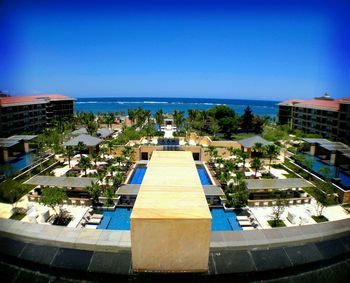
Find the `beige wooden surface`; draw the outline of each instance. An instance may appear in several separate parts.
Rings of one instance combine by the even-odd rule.
[[[210,238],[211,216],[191,152],[179,151],[154,151],[150,161],[136,200],[131,217],[131,241],[133,269],[137,271],[182,272],[205,272],[208,267],[208,262]]]

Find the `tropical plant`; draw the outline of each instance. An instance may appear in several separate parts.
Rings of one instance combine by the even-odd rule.
[[[107,187],[104,193],[104,196],[106,199],[104,203],[104,206],[109,207],[114,206],[115,204],[113,199],[114,195],[114,193],[113,188],[109,187]]]
[[[162,109],[158,110],[155,114],[155,118],[156,122],[159,126],[160,128],[164,123],[164,113]]]
[[[209,145],[205,151],[209,156],[209,161],[212,162],[213,162],[215,156],[216,158],[218,154],[218,152],[215,146]]]
[[[330,202],[329,201],[327,194],[328,193],[320,188],[321,186],[322,188],[322,182],[319,182],[318,184],[318,188],[314,188],[312,192],[313,197],[316,199],[316,216],[321,218],[324,208],[328,206]]]
[[[211,118],[210,121],[210,128],[213,134],[214,141],[216,138],[216,137],[220,130],[221,129],[218,122],[213,118]]]
[[[244,111],[244,114],[242,116],[242,129],[246,131],[247,134],[253,127],[253,117],[252,111],[250,107],[251,106],[247,106]]]
[[[177,129],[176,128],[177,133],[179,131],[179,127],[183,124],[185,120],[184,115],[184,111],[175,110],[173,113],[173,120],[175,125]]]
[[[263,165],[262,161],[258,158],[253,158],[250,163],[252,168],[255,169],[255,178],[257,175],[257,173],[260,168],[261,170],[262,165]]]
[[[85,174],[86,177],[87,175],[87,169],[91,168],[91,161],[90,157],[88,157],[82,156],[80,159],[78,166],[82,169],[84,170]]]
[[[271,165],[272,159],[278,158],[277,157],[279,153],[279,149],[276,145],[272,144],[269,144],[265,146],[265,153],[266,155],[269,159],[269,174],[270,172]]]
[[[243,171],[245,171],[246,158],[247,160],[249,157],[249,153],[242,151],[241,150],[240,156],[242,160],[243,166]]]
[[[95,136],[93,135],[97,135],[96,134],[98,127],[97,123],[94,121],[89,121],[86,126],[86,129],[89,134]]]
[[[115,192],[118,189],[123,182],[124,178],[123,174],[121,172],[117,172],[112,178],[113,185],[112,186]]]
[[[76,146],[77,151],[80,153],[80,158],[82,158],[82,152],[86,150],[87,148],[87,146],[81,141],[80,140]]]
[[[264,147],[262,143],[257,142],[257,144],[256,142],[253,146],[253,149],[256,154],[256,156],[257,156],[261,157],[264,149]]]
[[[92,158],[91,158],[94,162],[95,167],[97,167],[97,161],[99,160],[100,156],[98,151],[93,151],[91,155]]]
[[[248,193],[245,179],[244,174],[240,173],[241,172],[236,172],[236,177],[235,175],[232,179],[233,182],[230,183],[227,189],[227,194],[229,194],[231,198],[231,206],[235,207],[236,208],[240,208],[246,206],[248,199],[249,194]]]
[[[115,113],[111,112],[109,113],[104,117],[104,121],[108,126],[110,129],[112,125],[115,121]]]
[[[276,192],[275,195],[276,196],[275,200],[275,204],[272,208],[272,220],[271,225],[272,227],[276,227],[280,226],[281,218],[282,215],[285,209],[289,204],[287,199],[286,198],[286,194],[283,192]]]
[[[87,191],[92,199],[94,203],[98,203],[98,199],[100,195],[101,191],[100,187],[96,182],[92,182],[90,186],[87,187]]]
[[[72,153],[73,153],[73,148],[70,146],[66,146],[66,153],[67,155],[69,168],[71,167],[70,165]]]
[[[64,200],[67,200],[67,194],[61,189],[57,187],[47,187],[43,188],[42,193],[39,199],[39,203],[40,203],[49,207],[54,211],[58,218],[60,214],[61,216],[60,209],[60,205],[62,205]],[[58,210],[56,210],[56,207],[58,207]]]

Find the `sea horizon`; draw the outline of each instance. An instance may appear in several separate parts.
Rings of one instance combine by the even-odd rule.
[[[246,107],[249,106],[252,108],[254,114],[261,116],[266,115],[273,117],[277,115],[278,107],[277,105],[279,101],[271,100],[236,99],[218,98],[194,98],[172,97],[77,97],[75,100],[75,112],[91,112],[95,113],[104,112],[122,112],[127,113],[127,109],[133,109],[140,107],[146,110],[151,110],[152,114],[153,114],[160,109],[167,113],[171,113],[175,110],[185,111],[185,115],[189,109],[193,109],[206,110],[215,106],[225,105],[233,109],[237,114],[242,115]]]

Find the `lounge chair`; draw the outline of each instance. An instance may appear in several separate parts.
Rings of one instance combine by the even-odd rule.
[[[100,223],[102,219],[90,219],[87,224],[93,224],[97,225],[100,224]]]
[[[254,230],[256,229],[252,226],[244,226],[243,225],[242,230]]]
[[[103,214],[94,214],[90,217],[93,219],[102,219],[103,218]]]
[[[249,220],[248,216],[236,216],[237,220],[240,221],[249,221]]]
[[[242,227],[245,226],[252,226],[252,223],[248,220],[249,221],[246,220],[244,221],[238,221],[241,227],[242,225]]]

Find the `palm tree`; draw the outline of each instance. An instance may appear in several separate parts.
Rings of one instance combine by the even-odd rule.
[[[91,135],[96,135],[96,134],[98,127],[97,123],[94,121],[89,121],[87,124],[87,132]]]
[[[122,151],[123,156],[124,156],[127,161],[127,163],[130,163],[131,159],[132,156],[134,152],[133,148],[129,146],[125,146],[123,150]]]
[[[175,110],[173,113],[173,117],[174,123],[177,128],[176,132],[177,131],[178,133],[179,128],[184,122],[185,120],[184,115],[184,111]]]
[[[67,146],[66,148],[66,152],[68,159],[68,163],[70,169],[71,154],[72,156],[73,150],[71,146]]]
[[[213,134],[214,138],[215,141],[215,139],[217,134],[220,130],[221,129],[216,119],[215,118],[211,118],[210,121],[210,128]]]
[[[198,110],[194,109],[189,109],[188,112],[188,119],[190,124],[192,125],[193,123],[196,119]]]
[[[136,111],[132,109],[128,109],[128,115],[132,125],[134,125],[136,117]]]
[[[115,192],[117,190],[122,183],[124,178],[123,174],[121,172],[117,172],[112,178],[113,185],[112,185]]]
[[[78,165],[79,165],[80,168],[84,170],[85,174],[86,177],[87,175],[87,168],[88,170],[91,166],[91,161],[90,157],[86,157],[82,156],[80,160]]]
[[[150,121],[152,114],[150,110],[144,110],[144,113],[145,119],[147,122],[147,124],[150,124]]]
[[[257,154],[257,156],[261,156],[262,151],[263,153],[264,148],[262,143],[255,143],[253,147],[254,152],[258,153]]]
[[[98,199],[100,195],[101,190],[99,185],[96,182],[92,182],[90,186],[87,187],[87,191],[95,204],[96,203],[98,202]]]
[[[97,162],[99,158],[99,152],[95,151],[91,154],[93,160],[94,160],[95,167],[97,167]]]
[[[214,156],[216,156],[218,152],[217,151],[216,147],[211,145],[209,145],[206,150],[205,152],[209,155],[210,159],[210,161],[213,161]]]
[[[279,153],[279,149],[276,145],[272,144],[270,144],[265,146],[265,151],[266,155],[269,159],[269,172],[270,174],[270,170],[272,159],[278,158],[277,157]]]
[[[111,151],[112,151],[114,145],[114,141],[112,140],[108,140],[107,142],[107,146],[109,150],[109,154],[111,155]]]
[[[155,114],[155,118],[156,122],[159,126],[159,129],[164,123],[164,113],[162,109],[158,110]]]
[[[258,170],[262,167],[262,163],[260,159],[259,158],[256,158],[252,159],[250,163],[252,168],[256,169],[255,170],[255,178],[257,175]]]
[[[108,113],[105,117],[105,123],[109,126],[107,127],[111,128],[111,126],[115,121],[115,114],[112,112]]]
[[[76,148],[79,152],[80,154],[80,158],[82,158],[82,151],[86,150],[87,147],[86,146],[82,141],[79,141],[76,147]]]

